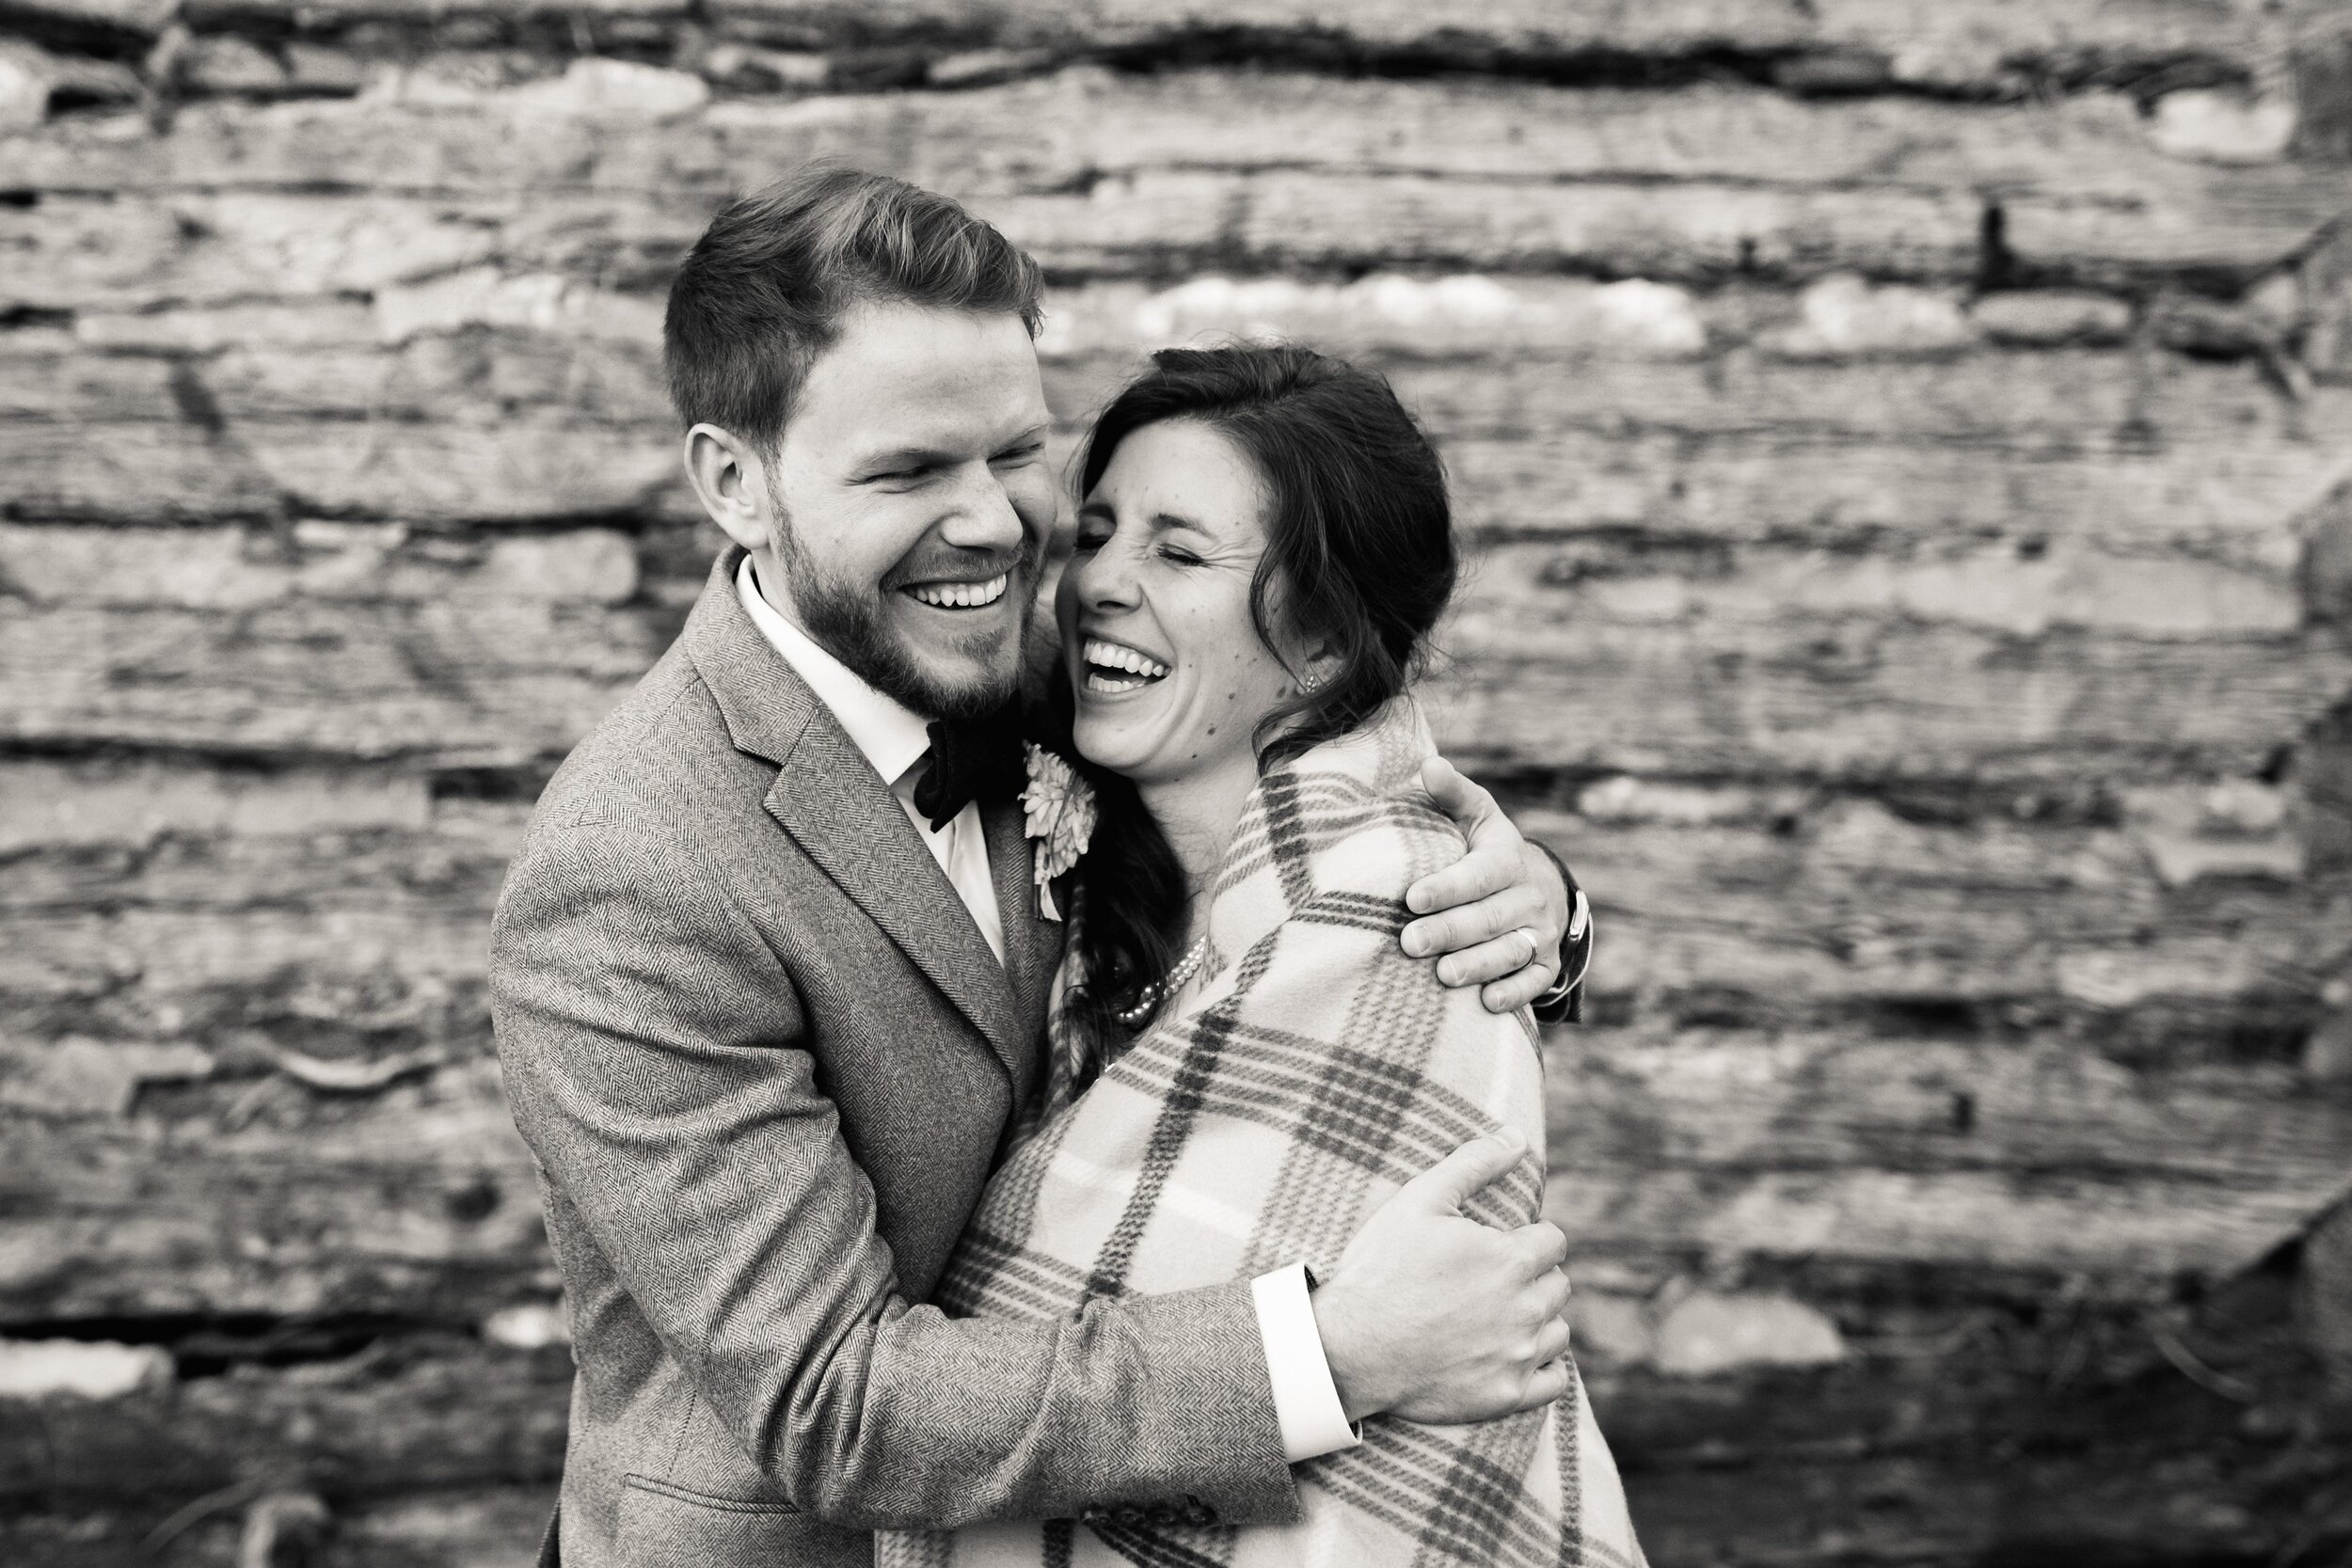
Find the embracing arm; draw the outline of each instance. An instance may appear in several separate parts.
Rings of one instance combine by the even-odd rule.
[[[1531,1005],[1541,1022],[1575,1022],[1581,1018],[1582,982],[1595,942],[1589,906],[1567,866],[1549,847],[1529,842],[1486,791],[1438,756],[1423,765],[1422,786],[1470,841],[1467,851],[1454,864],[1418,881],[1406,893],[1408,907],[1421,916],[1401,933],[1405,951],[1415,958],[1439,954],[1438,976],[1449,988],[1482,983],[1481,1000],[1490,1012],[1504,1013]]]
[[[1197,1497],[1229,1524],[1286,1520],[1295,1513],[1247,1282],[1160,1298],[1093,1302],[1073,1318],[956,1320],[903,1299],[876,1226],[873,1189],[847,1148],[766,947],[673,837],[625,823],[579,821],[535,832],[511,875],[494,927],[491,982],[501,1063],[519,1127],[638,1309],[758,1468],[802,1509],[850,1527],[949,1526],[988,1517],[1056,1517],[1123,1500]]]

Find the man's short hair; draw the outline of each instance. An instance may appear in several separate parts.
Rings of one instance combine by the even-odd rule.
[[[1041,325],[1041,272],[1035,261],[952,199],[892,178],[818,162],[731,204],[715,217],[684,261],[670,291],[664,324],[664,364],[674,406],[687,426],[708,421],[772,454],[812,363],[837,339],[840,318],[854,303],[884,301],[987,313],[1018,314],[1033,338]]]

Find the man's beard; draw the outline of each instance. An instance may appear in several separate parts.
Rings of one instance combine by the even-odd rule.
[[[1020,595],[1019,618],[1004,636],[1002,674],[961,686],[946,684],[894,635],[879,595],[892,591],[841,584],[825,578],[784,518],[780,506],[773,538],[786,580],[784,585],[803,629],[824,649],[869,685],[923,717],[944,720],[975,720],[993,714],[1019,694],[1031,616],[1034,570],[1042,553],[1042,542],[1025,530],[1023,550],[1006,567],[1012,577],[1006,593]]]

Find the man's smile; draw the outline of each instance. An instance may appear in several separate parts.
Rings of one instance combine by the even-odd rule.
[[[925,605],[943,610],[966,610],[986,608],[1002,600],[1009,587],[1011,575],[1008,573],[978,581],[938,580],[907,585],[899,591]]]

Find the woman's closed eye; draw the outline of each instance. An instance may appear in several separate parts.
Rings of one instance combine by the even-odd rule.
[[[1115,531],[1109,528],[1092,527],[1082,524],[1073,542],[1073,548],[1081,554],[1097,552],[1114,537]],[[1204,564],[1202,557],[1186,547],[1163,542],[1153,547],[1153,553],[1160,559],[1180,567],[1193,567]]]

